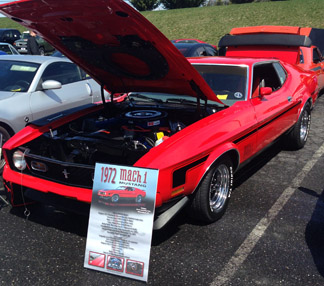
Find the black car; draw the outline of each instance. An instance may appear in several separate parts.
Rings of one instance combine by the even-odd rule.
[[[192,57],[211,56],[217,56],[217,51],[212,45],[201,43],[174,43],[174,44],[182,54],[186,57]]]
[[[16,40],[20,39],[21,35],[20,31],[16,29],[5,28],[1,28],[3,29],[0,29],[0,42],[3,42],[13,44]]]

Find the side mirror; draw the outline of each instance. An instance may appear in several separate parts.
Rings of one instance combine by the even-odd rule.
[[[270,87],[261,87],[259,93],[261,97],[261,98],[267,95],[270,95],[272,92],[272,88]]]
[[[53,80],[46,80],[46,81],[42,83],[42,89],[44,90],[59,89],[63,86],[62,85],[60,82]]]

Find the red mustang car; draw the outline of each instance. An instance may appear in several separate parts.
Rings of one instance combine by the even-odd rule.
[[[97,162],[158,169],[159,175],[155,205],[156,213],[155,228],[163,227],[183,206],[188,204],[189,215],[206,222],[213,222],[222,216],[228,204],[236,171],[273,142],[281,137],[290,148],[302,148],[306,142],[310,125],[312,96],[316,91],[317,80],[315,74],[276,59],[260,59],[213,57],[194,58],[189,61],[176,49],[172,43],[141,15],[122,0],[82,0],[74,1],[52,0],[43,1],[27,0],[0,6],[0,10],[7,16],[28,28],[35,29],[44,38],[79,65],[111,92],[112,96],[116,93],[128,93],[123,102],[114,102],[68,114],[49,117],[32,123],[6,142],[3,151],[7,163],[3,175],[6,191],[13,206],[26,203],[28,199],[36,199],[40,196],[49,200],[80,202],[80,206],[91,203],[94,167]]]
[[[131,198],[135,199],[135,202],[140,203],[146,195],[146,192],[140,189],[133,187],[125,186],[121,186],[114,190],[99,190],[98,193],[99,198],[106,199],[110,199],[112,202],[117,203],[120,199],[125,198]]]
[[[220,41],[219,45],[221,49],[226,48],[226,56],[234,57],[276,57],[286,62],[290,62],[299,66],[306,70],[314,71],[316,73],[318,82],[318,92],[313,95],[313,105],[317,98],[317,94],[320,95],[324,93],[324,61],[321,50],[324,50],[324,41],[322,40],[324,36],[324,29],[305,28],[293,26],[252,26],[250,27],[245,27],[233,28],[229,35],[224,36]]]

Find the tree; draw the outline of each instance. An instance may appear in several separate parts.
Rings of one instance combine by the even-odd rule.
[[[130,0],[130,2],[137,10],[142,11],[150,11],[158,7],[159,3],[159,0]]]
[[[205,0],[160,0],[161,4],[163,4],[164,8],[169,9],[187,8],[192,7],[198,7],[202,5],[207,1]]]

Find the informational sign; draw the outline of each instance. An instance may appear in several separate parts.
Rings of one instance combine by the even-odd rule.
[[[156,193],[158,178],[158,170],[122,166],[118,165],[96,164],[95,171],[91,206],[90,211],[88,231],[84,264],[84,267],[139,280],[147,281],[148,275],[150,251],[151,245]]]

